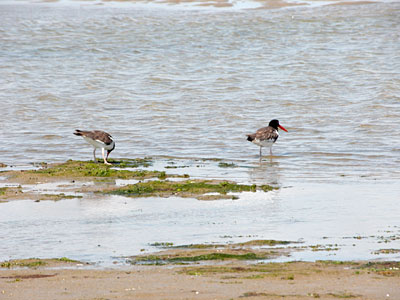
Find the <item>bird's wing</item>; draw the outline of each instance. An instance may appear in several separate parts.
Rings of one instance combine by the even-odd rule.
[[[94,139],[92,140],[97,140],[102,142],[106,144],[106,145],[110,145],[113,141],[112,136],[104,131],[95,130],[89,133],[91,133],[91,136],[86,136],[88,137]]]
[[[279,136],[278,131],[273,128],[269,126],[267,127],[259,128],[255,134],[255,139],[262,140],[271,140],[276,141]]]
[[[101,142],[107,145],[110,145],[113,141],[112,136],[109,134],[103,131],[97,130],[89,131],[77,130],[73,133],[76,135],[81,136],[88,138],[92,140]]]

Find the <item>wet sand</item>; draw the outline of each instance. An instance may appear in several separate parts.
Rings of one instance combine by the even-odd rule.
[[[39,299],[43,300],[58,299],[180,299],[313,299],[400,299],[400,280],[399,263],[380,265],[374,265],[363,262],[354,263],[306,262],[256,264],[238,261],[230,261],[223,264],[182,266],[131,266],[115,269],[90,269],[86,267],[64,268],[64,262],[60,266],[54,265],[50,268],[0,270],[0,298],[6,300],[16,299],[23,300]]]

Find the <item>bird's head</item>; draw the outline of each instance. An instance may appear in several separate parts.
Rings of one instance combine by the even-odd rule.
[[[115,148],[115,143],[113,140],[113,147],[109,150],[107,150],[107,159],[109,155]]]
[[[279,120],[275,119],[274,119],[269,122],[269,126],[277,130],[279,129],[277,128],[279,128],[285,131],[286,133],[287,131],[284,127],[279,124]]]

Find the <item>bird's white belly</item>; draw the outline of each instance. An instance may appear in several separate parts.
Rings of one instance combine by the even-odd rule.
[[[113,146],[114,142],[108,145],[98,140],[93,140],[84,136],[83,137],[85,140],[86,141],[94,147],[97,148],[104,148],[105,150],[109,150],[113,148]]]
[[[271,147],[273,145],[274,141],[275,140],[264,140],[254,139],[252,142],[257,145],[263,147]]]

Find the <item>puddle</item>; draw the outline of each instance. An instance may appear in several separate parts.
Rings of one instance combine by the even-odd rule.
[[[20,185],[18,184],[4,182],[0,182],[0,188],[9,187],[17,187]]]
[[[218,167],[222,160],[212,159],[195,159],[165,158],[161,157],[159,158],[155,158],[150,165],[146,167],[130,168],[125,168],[125,170],[135,171],[141,169],[151,171],[164,171],[168,174],[178,175],[182,176],[186,175],[190,175],[190,179],[206,179],[227,180],[231,180],[241,184],[265,183],[266,178],[264,177],[255,180],[249,178],[249,169],[252,169],[254,166],[245,163],[241,161],[234,161],[234,167]],[[168,180],[173,181],[187,180],[189,178],[173,177],[168,177]]]
[[[93,182],[63,181],[57,182],[51,182],[32,184],[26,184],[22,185],[22,193],[28,193],[32,192],[42,194],[52,194],[57,195],[62,193],[68,196],[82,196],[85,194],[76,192],[75,190],[86,186],[91,186],[95,184]]]
[[[139,182],[140,182],[140,180],[132,179],[116,179],[115,182],[116,185],[119,186],[124,186],[130,184],[135,184]]]

